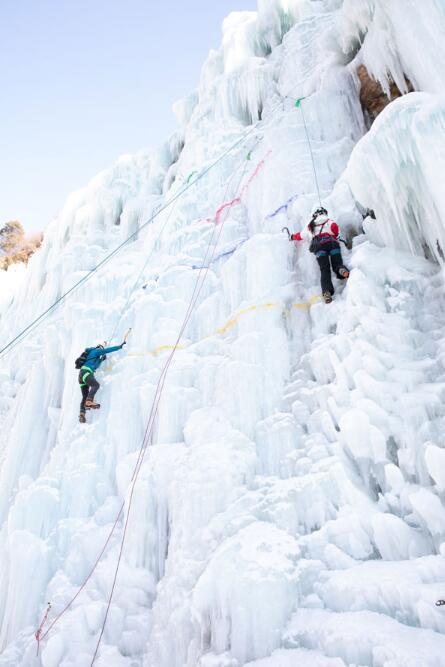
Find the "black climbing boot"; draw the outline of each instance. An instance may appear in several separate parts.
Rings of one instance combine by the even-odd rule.
[[[325,303],[328,304],[332,302],[332,296],[330,292],[328,291],[325,292],[324,291],[322,296]]]
[[[86,423],[86,419],[84,411],[79,414],[79,422],[82,423]]]
[[[100,404],[91,399],[87,399],[85,403],[86,410],[87,409],[98,409],[100,408]]]

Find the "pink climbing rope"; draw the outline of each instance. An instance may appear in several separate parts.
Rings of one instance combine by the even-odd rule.
[[[247,181],[242,188],[238,196],[228,202],[223,203],[217,210],[214,219],[208,218],[207,217],[207,221],[210,222],[214,221],[215,225],[219,225],[222,214],[226,209],[231,208],[241,202],[244,195],[247,191],[253,181],[257,176],[264,165],[266,160],[272,151],[270,150],[258,163],[254,170]]]
[[[230,208],[239,203],[241,203],[241,197],[239,196],[228,202],[227,202],[221,205],[218,209],[215,216],[214,221],[215,225],[218,225],[220,221],[221,216],[225,209]]]
[[[38,656],[39,655],[40,647],[40,642],[42,638],[42,634],[43,628],[47,620],[49,613],[51,609],[51,602],[48,602],[47,608],[45,613],[38,628],[35,633],[35,637],[37,642],[37,651],[36,655]]]

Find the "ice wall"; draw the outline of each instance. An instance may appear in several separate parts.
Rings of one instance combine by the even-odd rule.
[[[197,91],[176,105],[180,130],[158,150],[124,157],[71,197],[18,282],[1,276],[0,339],[6,342],[132,233],[134,240],[66,300],[34,333],[0,360],[0,666],[84,667],[91,664],[104,619],[128,515],[128,527],[113,600],[95,664],[104,667],[305,667],[440,667],[445,651],[445,616],[434,601],[444,595],[444,461],[445,326],[441,173],[443,153],[443,103],[439,95],[444,70],[426,35],[441,39],[444,24],[439,2],[405,3],[403,17],[398,2],[322,0],[260,0],[257,13],[239,12],[225,20],[221,49],[208,55]],[[354,245],[343,254],[352,271],[347,285],[337,282],[333,305],[320,304],[317,264],[306,248],[291,246],[280,228],[300,229],[318,202],[310,150],[296,98],[301,97],[322,199]],[[80,397],[73,362],[85,345],[119,339],[130,325],[133,330],[125,351],[111,355],[99,374],[101,408],[80,425],[77,420]],[[406,74],[420,91],[389,106],[366,135],[354,69],[362,61],[382,82]],[[193,309],[165,381],[152,437],[132,493],[132,478],[158,383],[192,302]],[[45,632],[91,574],[79,595],[42,642],[38,657],[33,634],[51,601]],[[178,200],[138,232],[160,207],[180,193]],[[375,208],[377,220],[362,220],[363,207]]]
[[[441,0],[426,0],[420,4],[413,0],[408,0],[402,3],[397,0],[368,0],[359,3],[354,0],[344,0],[342,8],[337,17],[338,27],[338,41],[346,55],[352,56],[359,52],[359,58],[366,66],[370,74],[380,81],[388,92],[388,77],[392,78],[402,92],[406,92],[405,75],[411,81],[415,89],[441,94],[443,90],[443,80],[442,73],[445,62],[443,51],[439,46],[443,41],[445,34],[445,8]],[[416,48],[412,48],[414,35]]]
[[[370,220],[366,223],[366,231],[376,242],[419,255],[425,253],[439,262],[444,262],[445,234],[445,205],[443,187],[443,177],[445,166],[442,138],[445,130],[445,111],[444,98],[426,93],[415,93],[394,102],[375,124],[354,152],[348,167],[347,177],[357,200],[365,202],[378,213],[379,224],[374,226]]]

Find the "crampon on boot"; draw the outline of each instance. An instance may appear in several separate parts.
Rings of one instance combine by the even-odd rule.
[[[332,296],[330,292],[328,291],[324,292],[323,292],[322,296],[325,303],[327,304],[332,302]]]
[[[85,413],[81,412],[79,415],[79,422],[82,423],[86,423],[86,420]]]
[[[100,408],[100,404],[95,402],[94,400],[88,399],[87,399],[85,403],[86,410],[87,409],[98,409]]]

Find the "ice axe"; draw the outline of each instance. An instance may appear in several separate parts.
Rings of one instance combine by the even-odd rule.
[[[129,335],[132,330],[130,327],[124,336],[123,341],[124,344],[126,342]]]
[[[291,240],[291,234],[289,229],[287,228],[289,227],[283,227],[281,231],[283,232],[287,231],[286,232],[288,236],[288,239]]]

